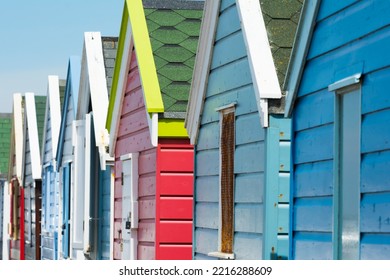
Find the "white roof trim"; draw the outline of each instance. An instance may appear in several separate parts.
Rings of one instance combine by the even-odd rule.
[[[14,128],[15,152],[15,159],[16,175],[21,183],[22,176],[23,154],[24,133],[23,130],[23,116],[22,95],[19,93],[15,93],[13,96],[13,124]]]
[[[133,45],[131,24],[129,19],[126,31],[124,48],[122,56],[122,60],[120,64],[121,65],[117,87],[116,92],[114,107],[112,114],[112,120],[110,132],[109,148],[109,152],[110,156],[114,156],[117,138],[119,132],[120,118],[120,113],[121,115],[123,101],[126,89],[128,74],[130,66],[130,62],[132,54]]]
[[[196,144],[198,135],[201,113],[203,108],[203,104],[207,88],[208,79],[212,57],[219,12],[220,6],[220,0],[216,1],[205,1],[204,11],[198,46],[198,52],[196,58],[193,74],[191,89],[190,91],[185,124],[188,134],[190,138],[191,144]]]
[[[28,127],[30,150],[31,161],[32,177],[34,180],[41,179],[41,166],[39,146],[39,141],[37,123],[36,113],[35,100],[34,93],[28,92],[25,95],[25,116],[26,124],[24,128],[26,132]],[[23,165],[25,165],[26,158],[24,154],[23,161],[24,161]],[[26,148],[23,152],[25,153]]]
[[[343,88],[356,84],[360,83],[362,74],[360,73],[358,73],[340,80],[328,86],[328,91],[336,91],[342,88]]]
[[[46,104],[44,129],[42,142],[41,160],[43,164],[44,160],[44,157],[46,141],[47,134],[46,136],[48,121],[49,114],[50,112],[51,126],[51,134],[52,142],[51,140],[52,148],[52,155],[54,161],[56,155],[59,135],[61,122],[61,112],[59,82],[59,77],[54,75],[48,75],[48,87]]]
[[[312,35],[315,25],[317,15],[321,0],[312,0],[310,1],[305,1],[302,10],[302,14],[298,26],[290,61],[287,72],[284,85],[284,89],[287,95],[285,109],[285,117],[291,116],[295,100],[303,72],[303,68],[305,64],[306,57],[309,49]]]
[[[100,32],[84,32],[84,43],[82,63],[81,81],[80,82],[78,106],[77,115],[77,119],[84,119],[88,109],[88,102],[90,96],[93,110],[93,118],[96,142],[97,147],[103,146],[108,146],[109,138],[108,133],[105,127],[106,120],[108,109],[108,93],[105,70],[101,37]]]
[[[252,78],[258,103],[259,103],[260,98],[272,98],[276,99],[281,98],[282,95],[278,80],[276,69],[270,47],[267,32],[260,5],[259,0],[236,0],[238,12],[240,18],[243,35],[247,51]]]

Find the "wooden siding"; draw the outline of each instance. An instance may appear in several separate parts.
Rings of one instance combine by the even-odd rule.
[[[110,259],[110,212],[111,211],[110,206],[111,196],[110,192],[111,182],[111,169],[109,165],[105,171],[99,171],[99,200],[98,218],[99,216],[98,225],[98,259],[106,260]]]
[[[390,259],[389,249],[390,229],[386,223],[389,219],[390,205],[389,165],[390,159],[390,130],[388,124],[390,117],[390,99],[388,93],[388,83],[390,76],[390,55],[387,47],[390,43],[390,20],[387,15],[390,11],[390,2],[386,1],[324,0],[321,4],[303,75],[293,113],[294,146],[293,159],[294,164],[293,195],[293,225],[292,258],[297,259],[333,259],[334,242],[332,242],[333,226],[333,180],[334,150],[333,144],[334,134],[334,92],[328,92],[327,86],[334,82],[357,73],[363,73],[362,92],[361,156],[360,201],[360,259]]]
[[[139,152],[138,167],[139,172],[138,189],[139,216],[138,235],[138,259],[155,259],[155,224],[156,211],[155,207],[156,181],[156,148],[151,145],[151,141],[146,114],[147,114],[144,102],[140,79],[135,51],[132,51],[129,74],[126,83],[126,87],[124,99],[122,103],[117,141],[115,151],[115,175],[114,198],[114,259],[122,259],[119,231],[122,226],[122,187],[121,183],[122,163],[119,156],[131,153]]]
[[[235,113],[236,118],[235,131],[236,141],[234,167],[235,181],[234,198],[235,206],[233,251],[236,259],[262,259],[264,210],[263,199],[264,186],[265,130],[261,128],[248,60],[246,54],[235,1],[223,0],[221,4],[219,21],[217,29],[207,91],[202,114],[198,140],[195,150],[195,188],[194,243],[193,254],[195,259],[212,259],[206,254],[218,251],[219,199],[219,191],[220,153],[219,149],[220,133],[220,116],[216,108],[236,102]]]
[[[188,260],[192,259],[193,197],[193,177],[194,163],[193,159],[194,155],[193,150],[193,146],[189,144],[189,140],[168,140],[160,139],[157,150],[156,205],[156,259],[161,260]]]

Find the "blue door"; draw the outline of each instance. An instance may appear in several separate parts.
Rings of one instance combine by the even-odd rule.
[[[98,224],[98,259],[103,259],[107,260],[110,259],[110,201],[111,173],[111,169],[108,165],[105,171],[99,171],[99,205],[98,214],[100,218]]]
[[[70,225],[69,221],[70,215],[70,184],[71,180],[70,176],[71,164],[67,163],[63,169],[63,205],[62,210],[63,208],[62,218],[63,222],[62,229],[62,254],[64,259],[68,258],[69,256],[69,249]]]

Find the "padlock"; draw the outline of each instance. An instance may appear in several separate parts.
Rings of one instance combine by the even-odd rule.
[[[131,222],[130,221],[126,221],[125,226],[125,227],[127,230],[131,229]]]

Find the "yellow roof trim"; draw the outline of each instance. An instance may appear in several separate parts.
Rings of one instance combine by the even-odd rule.
[[[168,138],[174,138],[172,137],[179,138],[188,138],[188,134],[187,131],[184,126],[184,120],[182,119],[159,119],[158,122],[158,135],[159,137]]]

